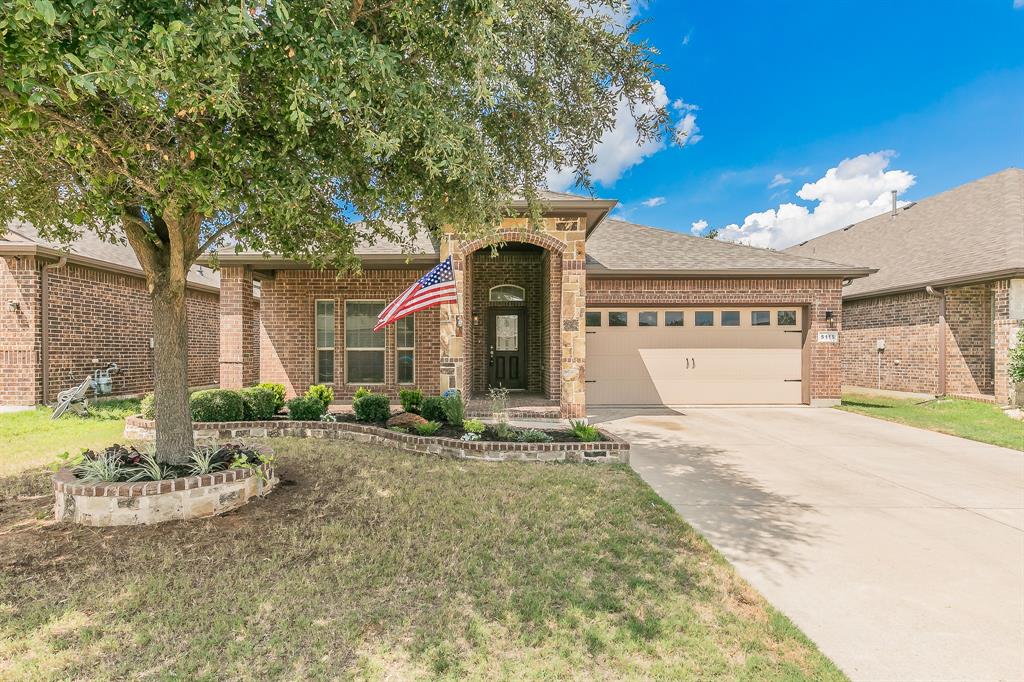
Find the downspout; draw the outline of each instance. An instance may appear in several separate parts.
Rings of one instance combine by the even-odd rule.
[[[46,405],[49,388],[49,361],[48,342],[49,326],[48,303],[48,271],[66,266],[67,256],[61,256],[56,262],[43,265],[41,270],[40,287],[40,317],[41,339],[40,343],[42,392],[42,403]]]
[[[947,381],[946,332],[946,300],[943,291],[938,291],[930,285],[925,288],[926,293],[930,296],[938,299],[937,343],[938,355],[938,372],[937,395],[942,396],[946,395]]]

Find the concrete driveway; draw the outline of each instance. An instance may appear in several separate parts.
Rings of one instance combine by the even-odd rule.
[[[851,678],[863,680],[1024,680],[1024,453],[829,409],[795,408],[709,408],[665,410],[599,410],[594,421],[632,442],[631,463],[635,470],[734,564],[740,573],[803,629]]]

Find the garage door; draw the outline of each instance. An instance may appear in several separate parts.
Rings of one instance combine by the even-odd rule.
[[[587,400],[589,405],[801,404],[802,400],[802,377],[803,310],[793,307],[725,308],[592,308],[587,310],[586,361]]]

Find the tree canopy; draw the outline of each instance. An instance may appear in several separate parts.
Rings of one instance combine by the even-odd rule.
[[[569,168],[586,185],[594,147],[625,105],[635,111],[639,142],[666,133],[667,113],[655,104],[653,49],[636,40],[626,0],[254,0],[180,2],[176,0],[0,0],[0,232],[12,218],[32,222],[44,237],[68,243],[83,229],[110,239],[126,238],[143,267],[153,304],[157,454],[168,461],[180,460],[192,445],[187,379],[186,275],[198,256],[225,240],[239,248],[306,260],[316,265],[355,266],[353,248],[360,239],[406,241],[404,231],[449,226],[467,235],[492,228],[512,197],[524,196],[538,216],[537,190],[549,168]]]
[[[395,224],[451,225],[468,230],[490,223],[513,194],[532,196],[549,166],[570,166],[585,180],[594,145],[613,123],[619,102],[652,104],[652,49],[632,40],[634,27],[615,22],[627,3],[572,0],[452,0],[363,0],[181,3],[173,0],[0,0],[0,121],[5,136],[0,151],[0,221],[17,216],[29,220],[49,236],[66,240],[83,227],[105,234],[124,221],[137,224],[159,246],[168,219],[185,229],[189,262],[212,237],[228,234],[242,247],[337,264],[348,260],[356,237],[389,234]],[[656,110],[637,122],[641,136],[659,135],[665,112]]]

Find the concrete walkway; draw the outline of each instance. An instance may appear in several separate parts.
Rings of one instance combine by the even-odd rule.
[[[719,549],[766,598],[796,623],[854,680],[1024,680],[1024,453],[829,409],[793,408],[711,408],[664,410],[598,410],[594,421],[632,442],[632,467]]]

